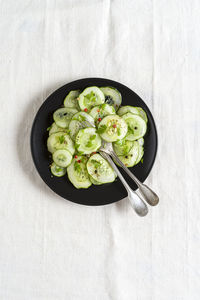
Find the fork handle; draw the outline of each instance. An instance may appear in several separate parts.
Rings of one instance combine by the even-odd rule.
[[[137,177],[123,164],[116,154],[112,151],[113,152],[110,152],[111,157],[120,165],[123,169],[131,178],[136,184],[137,185],[139,190],[146,201],[149,204],[153,206],[157,205],[159,201],[159,198],[155,192],[151,190],[148,186],[139,181]]]
[[[133,191],[124,178],[119,170],[116,165],[111,158],[106,152],[100,151],[101,155],[108,161],[116,173],[127,191],[128,195],[128,198],[133,208],[137,214],[141,217],[142,217],[146,216],[148,212],[148,208],[146,204],[143,200],[141,196],[139,195],[134,191]]]

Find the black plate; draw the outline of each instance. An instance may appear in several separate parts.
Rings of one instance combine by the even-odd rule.
[[[115,202],[120,200],[127,196],[126,190],[124,188],[119,179],[112,183],[99,186],[92,185],[89,189],[76,189],[69,181],[67,175],[60,178],[52,177],[49,167],[51,161],[49,153],[47,150],[46,144],[48,133],[46,130],[51,124],[53,120],[52,116],[54,111],[62,105],[65,97],[71,90],[78,89],[82,90],[87,87],[93,85],[101,87],[102,86],[111,86],[116,88],[122,93],[122,104],[127,105],[140,106],[146,111],[148,118],[148,130],[145,136],[144,153],[144,161],[130,169],[142,182],[146,179],[153,165],[157,150],[157,134],[155,124],[151,113],[147,106],[137,94],[127,87],[117,82],[111,80],[98,78],[87,78],[71,82],[63,86],[50,95],[42,105],[37,113],[32,127],[31,138],[31,149],[34,163],[41,177],[48,186],[57,194],[66,199],[80,204],[89,205],[103,205]],[[137,186],[128,179],[128,181],[134,190]]]

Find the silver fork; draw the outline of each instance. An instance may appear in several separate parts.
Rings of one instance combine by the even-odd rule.
[[[121,161],[115,153],[112,146],[112,143],[107,142],[103,142],[103,146],[100,149],[100,151],[102,151],[110,155],[123,169],[131,178],[136,184],[138,188],[135,192],[136,192],[137,196],[139,191],[140,192],[147,203],[153,206],[157,205],[159,202],[159,198],[155,192],[151,190],[148,186],[144,184],[127,168]]]
[[[138,196],[139,198],[140,196],[139,191],[143,197],[144,200],[149,204],[153,206],[157,205],[159,202],[159,198],[155,192],[151,190],[148,186],[142,183],[121,161],[115,153],[112,146],[112,143],[103,141],[103,146],[100,147],[99,151],[106,153],[112,157],[123,169],[136,184],[138,188],[135,192]],[[85,126],[96,127],[88,121],[85,121],[83,122]]]
[[[108,161],[114,170],[117,174],[122,183],[127,191],[128,195],[128,199],[136,213],[141,217],[146,216],[148,212],[148,208],[146,204],[141,198],[138,194],[135,193],[127,183],[126,181],[117,167],[113,161],[110,157],[106,152],[100,151],[101,155]]]
[[[141,196],[135,193],[128,184],[115,164],[108,154],[104,151],[103,150],[105,148],[101,147],[99,150],[101,154],[110,164],[113,168],[114,170],[117,174],[128,193],[128,198],[133,208],[138,215],[142,217],[148,214],[148,208],[146,204],[141,198]],[[83,121],[82,124],[87,127],[88,125],[92,127],[96,127],[87,121],[88,122]],[[101,150],[102,149],[102,152]]]

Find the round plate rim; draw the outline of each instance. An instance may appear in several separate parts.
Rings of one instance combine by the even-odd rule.
[[[158,147],[158,137],[157,128],[152,114],[149,108],[142,98],[130,88],[124,84],[120,82],[111,79],[99,77],[84,77],[86,78],[81,78],[67,83],[54,90],[44,101],[39,108],[36,113],[33,121],[31,130],[30,139],[31,153],[35,168],[43,181],[51,190],[53,192],[58,196],[64,199],[74,203],[86,206],[102,206],[111,204],[122,200],[126,197],[119,199],[115,200],[104,203],[91,204],[89,203],[86,204],[82,202],[76,201],[72,199],[68,199],[60,195],[55,191],[54,191],[44,178],[43,178],[37,165],[36,160],[35,154],[33,150],[33,143],[34,143],[33,139],[34,129],[39,115],[46,103],[54,93],[58,92],[68,85],[90,80],[102,80],[110,82],[108,83],[110,84],[106,86],[112,86],[112,83],[119,85],[129,90],[139,98],[142,103],[146,106],[148,110],[148,114],[150,115],[152,123],[154,128],[155,136],[155,149],[151,163],[145,179],[141,182],[144,182],[148,177],[151,171],[156,159]]]

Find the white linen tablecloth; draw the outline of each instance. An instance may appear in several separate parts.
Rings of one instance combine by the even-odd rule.
[[[26,1],[0,0],[0,89],[1,93],[0,146],[1,173],[0,190],[0,300],[7,300],[152,300],[200,300],[200,294],[200,152],[200,34],[200,0],[125,0],[65,0]],[[115,204],[102,207],[87,207],[71,203],[54,194],[42,181],[36,171],[31,158],[29,142],[32,123],[38,109],[48,95],[63,84],[83,77],[105,77],[124,83],[141,96],[150,108],[157,124],[159,139],[159,147],[156,162],[147,182],[160,195],[160,206],[151,209],[148,217],[138,218],[126,199]]]

